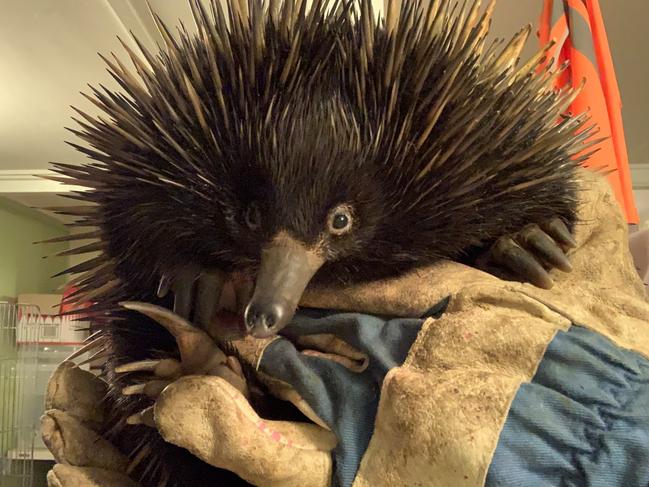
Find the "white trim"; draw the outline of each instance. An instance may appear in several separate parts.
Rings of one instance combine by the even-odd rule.
[[[0,194],[17,193],[65,193],[73,191],[83,191],[85,188],[78,186],[68,185],[55,181],[44,179],[41,177],[47,175],[56,176],[57,174],[50,170],[0,170]]]
[[[51,461],[55,460],[51,452],[45,448],[34,448],[33,453],[17,449],[9,450],[6,454],[7,458],[11,460],[20,460],[25,461],[36,460]]]

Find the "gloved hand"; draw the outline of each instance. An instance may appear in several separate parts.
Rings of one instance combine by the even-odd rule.
[[[154,409],[144,411],[132,418],[132,422],[156,427],[165,440],[187,449],[207,463],[230,470],[254,485],[307,486],[350,485],[372,434],[382,380],[388,370],[402,363],[422,324],[422,319],[382,319],[368,315],[315,311],[299,314],[281,337],[267,341],[257,348],[257,369],[261,378],[277,396],[293,403],[316,424],[263,420],[246,401],[247,389],[236,360],[225,356],[205,333],[168,310],[144,303],[125,303],[125,307],[142,312],[175,334],[181,353],[181,363],[168,360],[126,365],[122,373],[147,367],[152,375],[151,381],[126,388],[125,393],[140,393],[158,397]],[[103,419],[100,404],[106,388],[105,382],[65,361],[51,377],[42,425],[44,439],[59,464],[48,474],[50,486],[83,485],[136,485],[127,476],[134,466],[98,434]],[[242,349],[250,348],[246,340],[239,344]]]
[[[41,431],[45,443],[53,455],[57,463],[47,475],[48,487],[100,486],[105,487],[133,487],[137,484],[128,478],[130,469],[129,460],[99,434],[104,420],[103,400],[106,394],[107,384],[90,372],[80,369],[72,362],[67,361],[60,364],[50,379],[46,393],[45,412],[41,419]]]

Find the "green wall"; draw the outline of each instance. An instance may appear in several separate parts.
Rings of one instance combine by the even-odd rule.
[[[57,221],[37,211],[18,204],[4,198],[0,198],[0,301],[17,296],[22,293],[53,293],[65,280],[64,276],[51,280],[51,276],[65,268],[68,259],[61,257],[53,257],[53,255],[68,248],[66,244],[34,244],[34,242],[68,234],[68,229]]]
[[[67,266],[67,258],[53,255],[67,249],[68,244],[34,244],[34,242],[69,234],[68,229],[59,222],[37,211],[0,197],[0,301],[15,297],[22,293],[53,293],[64,283],[65,277],[51,279],[52,275],[61,271]],[[15,447],[17,443],[15,417],[9,417],[7,412],[21,406],[16,401],[16,383],[9,371],[16,366],[17,351],[15,347],[15,336],[10,323],[0,323],[0,451],[0,455],[5,456],[5,451]],[[0,485],[9,487],[25,485],[20,478],[12,478],[11,471],[0,472]],[[43,462],[35,462],[35,485],[45,485],[45,474]],[[14,473],[22,472],[23,466],[20,461],[13,461],[12,466]],[[20,434],[25,435],[24,430],[20,430]]]

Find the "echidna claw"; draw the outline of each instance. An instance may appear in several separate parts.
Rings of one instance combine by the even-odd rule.
[[[219,271],[201,272],[198,282],[195,307],[194,322],[200,327],[204,329],[208,329],[212,322],[216,313],[226,279],[225,274]]]
[[[160,362],[160,360],[144,360],[135,362],[127,363],[116,367],[115,372],[119,374],[133,372],[149,372],[155,370],[155,368]]]
[[[247,397],[249,393],[241,365],[235,357],[227,357],[204,330],[194,326],[185,319],[169,310],[152,304],[137,302],[122,302],[124,308],[141,313],[154,320],[170,332],[176,340],[179,349],[181,360],[168,359],[160,360],[147,360],[120,365],[115,369],[116,373],[141,372],[150,373],[154,376],[150,380],[124,387],[121,393],[127,396],[142,395],[157,399],[164,388],[182,375],[211,375],[223,378]],[[128,417],[127,423],[133,425],[142,424],[155,427],[152,407]]]
[[[123,388],[121,393],[124,395],[145,395],[149,397],[155,398],[159,396],[163,389],[173,381],[170,380],[154,380],[143,383],[131,385]]]
[[[130,416],[126,419],[126,423],[130,425],[143,425],[155,428],[156,426],[154,418],[154,407],[152,406]]]
[[[541,225],[541,228],[551,237],[562,245],[569,248],[576,248],[577,243],[569,230],[560,218],[555,218]]]
[[[127,309],[139,312],[154,320],[168,330],[174,337],[178,346],[184,373],[191,374],[209,374],[211,369],[217,365],[226,363],[226,356],[216,345],[209,335],[204,331],[194,326],[185,319],[165,308],[147,303],[135,302],[122,302],[121,305]]]
[[[149,360],[127,363],[116,367],[115,372],[119,374],[134,372],[152,372],[156,377],[163,378],[175,378],[180,376],[182,372],[182,368],[181,363],[173,359],[165,359],[161,360]]]
[[[517,236],[517,240],[521,246],[533,252],[545,262],[554,267],[566,272],[572,271],[572,266],[565,254],[556,241],[552,238],[537,225],[529,225],[520,232]]]
[[[171,284],[171,288],[174,294],[174,299],[173,312],[186,319],[189,318],[194,300],[194,285],[200,274],[200,270],[194,267],[188,266],[179,271]]]
[[[122,394],[125,395],[133,395],[144,394],[144,390],[146,385],[146,383],[142,383],[140,384],[136,384],[127,386],[122,389]]]
[[[170,290],[173,291],[174,297],[173,312],[185,319],[192,317],[192,321],[201,328],[206,329],[211,325],[218,310],[221,297],[227,276],[221,270],[202,270],[195,266],[185,266],[173,272],[165,272],[160,279],[156,295],[161,298],[166,296]]]
[[[531,283],[540,288],[549,289],[553,286],[553,281],[549,273],[551,269],[556,269],[566,272],[572,272],[572,265],[566,255],[567,249],[575,248],[577,244],[566,225],[557,217],[540,225],[534,224],[528,225],[513,235],[506,235],[497,240],[486,257],[487,263],[483,259],[482,264],[488,263],[489,258],[498,266],[505,269],[521,280]]]
[[[538,287],[545,289],[550,289],[553,285],[553,281],[548,273],[536,259],[526,250],[521,247],[510,237],[506,236],[499,239],[492,249],[492,254],[495,261],[515,274],[525,279]]]
[[[171,277],[168,273],[164,273],[159,282],[158,288],[156,293],[158,298],[164,298],[168,293],[171,288],[172,282],[173,281]]]

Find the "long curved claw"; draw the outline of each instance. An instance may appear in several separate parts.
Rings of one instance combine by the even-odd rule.
[[[124,387],[121,391],[123,395],[137,395],[144,394],[146,383],[140,383],[142,384],[137,384],[131,385]]]
[[[154,418],[154,408],[155,407],[151,406],[143,410],[130,416],[126,419],[126,423],[130,425],[143,425],[155,428],[156,426]]]
[[[115,368],[115,372],[119,374],[133,372],[149,372],[154,370],[156,366],[160,363],[160,360],[146,360],[142,361],[133,362],[121,365]]]
[[[158,397],[164,388],[172,382],[172,380],[152,380],[144,383],[127,386],[122,389],[122,395],[145,395],[153,398]]]
[[[173,359],[165,359],[161,360],[147,360],[128,363],[116,367],[115,372],[119,374],[134,372],[152,372],[156,377],[163,378],[176,378],[180,376],[182,372],[182,365],[177,361]]]
[[[181,362],[172,359],[140,361],[122,365],[116,368],[116,373],[141,372],[152,372],[156,377],[148,381],[123,387],[122,392],[125,396],[142,395],[157,399],[165,388],[179,376],[183,374],[192,375],[211,375],[221,377],[247,397],[249,393],[242,367],[235,357],[227,357],[204,330],[194,326],[182,317],[162,307],[146,303],[136,302],[124,302],[120,305],[129,310],[136,311],[154,320],[170,332],[176,340],[180,352]],[[145,425],[155,427],[153,408],[148,408],[127,418],[127,423],[133,425]]]
[[[158,298],[163,298],[167,295],[171,288],[173,281],[173,279],[169,273],[164,273],[159,282],[158,288],[156,293]]]
[[[546,233],[538,226],[533,224],[526,227],[516,236],[518,241],[523,247],[532,251],[552,266],[557,268],[565,272],[572,272],[572,265],[557,242]]]
[[[184,373],[192,374],[204,374],[219,364],[226,364],[226,356],[214,343],[206,332],[192,325],[182,317],[162,307],[146,303],[134,302],[122,302],[122,306],[127,309],[139,312],[154,320],[168,330],[175,338],[179,349]]]
[[[568,248],[577,248],[577,243],[569,230],[560,218],[555,218],[541,225],[541,228],[551,237],[562,245]]]
[[[535,258],[531,254],[521,247],[510,237],[501,237],[496,243],[492,249],[493,260],[497,263],[505,267],[518,276],[523,278],[540,288],[549,289],[553,286],[553,282],[549,274]]]
[[[171,288],[174,294],[174,303],[173,312],[186,319],[188,319],[192,309],[194,294],[194,284],[200,275],[200,271],[193,267],[185,267],[177,274],[171,286]]]

